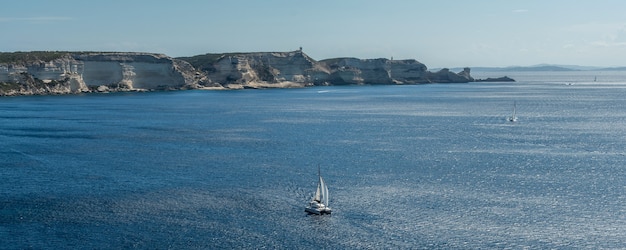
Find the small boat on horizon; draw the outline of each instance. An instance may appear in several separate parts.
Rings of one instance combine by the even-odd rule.
[[[328,188],[321,175],[320,169],[318,165],[318,183],[316,191],[313,198],[309,203],[309,205],[305,208],[305,212],[312,214],[320,215],[327,214],[331,214],[332,210],[329,206],[329,193]]]
[[[518,119],[516,115],[516,102],[514,102],[513,108],[513,112],[512,116],[511,116],[506,119],[510,122],[517,122]]]

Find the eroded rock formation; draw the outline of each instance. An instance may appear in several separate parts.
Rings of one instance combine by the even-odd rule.
[[[26,60],[18,60],[14,62],[0,63],[0,95],[25,95],[62,94],[86,92],[134,91],[198,88],[198,84],[211,84],[208,80],[204,78],[187,62],[158,54],[144,53],[68,53],[59,53],[55,58],[47,61],[34,56]],[[42,54],[47,52],[31,52]]]
[[[474,81],[468,68],[458,74],[445,69],[435,72],[428,71],[425,65],[415,60],[339,58],[317,61],[311,58],[300,50],[289,52],[267,52],[245,53],[208,54],[176,59],[160,54],[124,52],[28,52],[0,53],[0,95],[22,95],[65,94],[87,92],[139,91],[212,88],[221,89],[302,87],[317,85],[373,84],[460,83]]]
[[[299,87],[314,85],[380,84],[403,84],[467,82],[473,81],[468,68],[457,74],[445,69],[435,73],[427,71],[427,66],[415,60],[364,59],[352,58],[339,58],[316,61],[308,56],[300,50],[289,52],[232,53],[228,54],[208,54],[185,58],[180,58],[189,62],[197,69],[204,72],[212,82],[218,83],[227,88]]]

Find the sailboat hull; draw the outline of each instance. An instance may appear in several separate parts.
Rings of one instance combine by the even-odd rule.
[[[310,214],[320,215],[327,214],[331,214],[332,210],[328,209],[329,208],[323,209],[307,207],[306,209],[305,207],[305,212],[309,213]]]
[[[513,108],[513,112],[512,116],[511,116],[506,119],[510,122],[517,122],[516,109],[516,104],[515,102]]]
[[[329,203],[329,193],[328,188],[321,175],[318,166],[318,176],[319,178],[317,188],[315,194],[313,198],[305,209],[306,213],[320,215],[327,214],[331,214],[332,210],[328,205]]]

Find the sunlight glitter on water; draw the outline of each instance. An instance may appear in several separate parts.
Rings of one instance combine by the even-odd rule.
[[[123,247],[150,248],[338,248],[618,248],[626,244],[625,185],[626,118],[624,89],[601,86],[570,86],[532,82],[507,83],[440,84],[409,86],[360,86],[227,92],[191,91],[113,95],[102,98],[91,96],[20,97],[0,100],[0,156],[3,160],[0,205],[0,235],[13,248],[62,248],[79,245],[89,248]],[[314,192],[318,164],[330,188],[333,216],[307,216],[302,210]],[[506,122],[513,102],[517,102],[518,123]]]

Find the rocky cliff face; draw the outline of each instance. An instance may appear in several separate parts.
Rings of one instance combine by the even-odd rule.
[[[453,73],[446,69],[435,73],[427,71],[427,66],[415,60],[364,59],[352,58],[339,58],[316,61],[299,50],[291,52],[278,52],[256,53],[209,54],[183,59],[189,61],[198,69],[206,73],[211,82],[218,83],[227,88],[298,87],[316,85],[376,84],[411,84],[440,82],[444,83],[455,82],[469,82],[474,80],[469,73],[469,69],[459,73]]]
[[[415,60],[364,59],[350,58],[339,58],[316,61],[299,50],[290,52],[234,53],[224,54],[208,54],[191,57],[175,59],[164,55],[148,53],[74,52],[32,52],[0,53],[0,95],[66,94],[84,92],[132,91],[209,88],[231,89],[250,88],[275,88],[298,87],[317,85],[366,84],[408,84],[431,83],[467,82],[475,80],[470,76],[469,68],[459,73],[453,73],[446,69],[436,72],[429,72],[425,65]]]
[[[166,89],[197,88],[199,83],[206,83],[189,63],[158,54],[142,53],[68,53],[63,54],[52,60],[47,61],[36,59],[32,59],[10,63],[0,63],[0,95],[27,95],[50,94],[63,94],[83,92],[135,91]]]
[[[195,70],[188,63],[159,54],[133,53],[91,53],[74,55],[74,59],[83,64],[78,67],[76,73],[81,75],[87,86],[112,86],[132,90],[138,89],[143,90],[163,89],[189,87],[194,87],[198,83],[194,80]]]
[[[301,51],[294,51],[292,52],[239,53],[225,54],[220,55],[212,54],[203,55],[195,57],[196,60],[188,58],[186,60],[191,60],[195,67],[202,70],[212,82],[218,83],[227,88],[241,88],[250,87],[254,88],[271,87],[301,87],[327,80],[329,73],[327,69]]]
[[[399,60],[377,59],[338,58],[320,61],[330,69],[331,73],[329,81],[335,84],[412,84],[433,82],[428,78],[433,76],[427,71],[427,67],[423,64],[415,60]],[[466,79],[458,82],[466,82],[470,80]]]
[[[80,77],[80,75],[71,73],[78,67],[79,63],[68,54],[64,54],[57,58],[49,61],[38,60],[22,61],[14,63],[10,63],[0,64],[0,81],[3,85],[0,85],[0,94],[9,95],[26,94],[24,95],[55,93],[62,94],[85,91],[88,89],[84,82]]]

